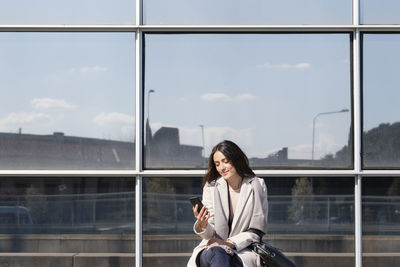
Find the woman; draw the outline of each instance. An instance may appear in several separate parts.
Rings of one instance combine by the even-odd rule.
[[[268,208],[266,186],[263,180],[255,176],[254,172],[250,169],[248,159],[241,149],[233,142],[225,140],[214,147],[209,158],[208,170],[203,179],[203,207],[198,213],[196,205],[193,209],[195,219],[194,232],[202,238],[201,243],[195,248],[187,266],[191,267],[226,266],[242,266],[247,267],[260,266],[260,260],[257,254],[247,248],[252,242],[258,241],[266,233]]]

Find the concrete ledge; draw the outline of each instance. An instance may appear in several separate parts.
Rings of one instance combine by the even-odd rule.
[[[0,237],[0,252],[26,252],[43,253],[41,252],[50,253],[72,253],[77,252],[100,253],[133,253],[135,250],[135,237],[132,235],[78,235],[70,234],[72,235],[8,235],[2,234]]]
[[[131,267],[135,265],[135,253],[0,253],[0,267],[90,267],[94,266],[99,267]],[[289,252],[285,254],[295,262],[298,267],[320,266],[329,267],[353,267],[355,262],[354,257],[354,253],[309,253]],[[189,253],[143,253],[143,266],[185,266],[191,254]],[[400,266],[400,253],[363,253],[363,267],[390,266]]]
[[[91,266],[102,267],[130,267],[135,266],[135,254],[129,253],[80,253],[75,255],[74,259],[74,263],[73,267],[87,267]]]
[[[60,267],[73,267],[73,263],[74,253],[0,253],[0,267],[51,267],[55,266]]]

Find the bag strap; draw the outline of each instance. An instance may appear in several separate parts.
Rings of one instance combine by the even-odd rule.
[[[248,232],[254,233],[259,236],[260,240],[261,243],[262,237],[266,234],[262,231],[254,228],[251,228],[246,231]]]

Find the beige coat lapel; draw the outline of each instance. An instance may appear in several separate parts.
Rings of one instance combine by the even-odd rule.
[[[229,217],[229,207],[227,185],[226,181],[221,177],[215,182],[217,183],[216,185],[219,195],[221,201],[220,205],[221,203],[224,212],[224,216],[227,224]]]
[[[251,179],[244,179],[241,188],[239,200],[235,210],[235,214],[233,219],[231,233],[235,232],[235,227],[237,226],[239,219],[240,221],[241,216],[246,216],[251,214],[246,214],[245,210],[246,202],[247,204],[249,198],[253,191],[253,189],[251,185],[251,180],[252,182],[254,178],[249,178]]]

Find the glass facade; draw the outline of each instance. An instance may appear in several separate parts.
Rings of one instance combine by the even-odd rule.
[[[0,85],[3,103],[0,113],[0,156],[0,169],[134,169],[135,95],[134,75],[135,69],[135,50],[134,35],[127,33],[13,33],[0,34],[0,70],[2,74]]]
[[[207,162],[206,158],[214,145],[221,140],[230,139],[241,144],[250,159],[252,166],[256,168],[275,167],[305,167],[348,168],[352,165],[351,144],[351,125],[350,38],[348,34],[170,34],[145,34],[145,94],[148,113],[146,119],[146,153],[145,168],[201,168]],[[304,103],[314,103],[305,106]]]
[[[2,236],[2,252],[15,252],[38,253],[52,252],[62,253],[66,252],[127,253],[134,253],[134,249],[135,215],[135,180],[131,178],[122,178],[100,177],[96,178],[42,177],[34,179],[26,177],[3,177],[0,181],[0,236]],[[111,240],[95,238],[96,236],[108,236]],[[64,235],[76,237],[69,240],[63,240]],[[15,244],[14,236],[19,236],[17,244]],[[120,239],[122,235],[130,238]]]
[[[81,1],[77,0],[67,1],[38,0],[34,2],[27,0],[14,1],[10,0],[3,0],[0,12],[0,24],[9,25],[15,24],[20,25],[24,25],[28,24],[32,25],[39,24],[45,25],[50,24],[89,24],[135,24],[135,1],[129,0],[89,0]]]
[[[361,24],[400,24],[400,20],[398,15],[400,11],[400,3],[395,0],[360,0],[360,10],[361,10],[360,14]]]
[[[290,251],[289,255],[296,257],[305,253],[316,253],[329,255],[336,253],[341,256],[333,257],[330,262],[336,265],[352,266],[343,261],[343,255],[352,254],[354,257],[354,192],[352,188],[355,179],[335,177],[328,178],[312,177],[264,177],[268,190],[269,209],[268,220],[268,234],[263,239],[285,251]],[[181,253],[190,254],[193,248],[199,241],[198,237],[193,233],[193,217],[191,205],[188,199],[193,196],[201,196],[201,178],[192,179],[179,177],[170,178],[158,177],[144,180],[143,195],[143,215],[144,253],[170,253],[176,263],[182,264]],[[145,261],[145,266],[154,266],[154,261]],[[304,259],[311,264],[316,264],[311,259]],[[177,237],[171,240],[171,234]]]
[[[182,0],[172,0],[168,1],[158,0],[143,0],[144,13],[143,16],[144,24],[221,24],[225,25],[234,24],[351,24],[352,10],[352,0],[338,0],[334,1],[326,0],[308,0],[298,1],[294,0],[264,1],[250,0],[245,2],[238,0],[229,0],[217,1],[207,0],[196,2],[190,2]]]
[[[399,107],[396,102],[400,92],[396,83],[398,73],[396,68],[394,67],[400,59],[400,54],[397,48],[400,43],[400,34],[369,34],[367,33],[363,35],[364,64],[363,79],[363,103],[364,107],[363,120],[363,163],[366,168],[390,168],[395,169],[400,167],[400,143],[398,137],[398,132],[400,128],[399,120],[397,115]]]
[[[185,266],[193,249],[200,241],[192,229],[194,221],[189,197],[202,195],[201,183],[210,151],[217,142],[227,139],[234,141],[245,151],[256,174],[264,179],[268,189],[269,230],[264,239],[279,248],[299,266],[399,266],[398,185],[400,178],[400,149],[398,140],[397,69],[400,28],[396,1],[353,0],[327,1],[177,1],[140,0],[64,2],[55,4],[48,0],[24,1],[3,1],[0,13],[0,90],[2,102],[0,109],[0,263],[9,266],[97,266]]]
[[[363,266],[380,266],[384,265],[391,266],[396,266],[398,263],[398,257],[392,256],[397,254],[399,245],[400,227],[399,229],[400,215],[399,208],[400,192],[399,177],[368,177],[363,180],[362,204],[363,240]]]

